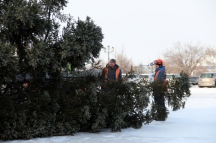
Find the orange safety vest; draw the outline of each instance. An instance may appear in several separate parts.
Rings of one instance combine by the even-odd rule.
[[[160,71],[161,70],[158,70],[155,75],[154,77],[154,81],[156,81],[158,77],[158,75]]]
[[[159,78],[158,77],[160,70],[158,70],[154,77],[154,81],[155,81]],[[163,80],[166,81],[166,78]]]
[[[108,77],[108,69],[109,68],[105,67],[105,81],[107,81]],[[121,70],[122,69],[118,68],[116,70],[116,80],[118,80],[118,77]]]
[[[154,77],[154,81],[157,81],[158,75],[160,71],[161,70],[157,71],[157,72]],[[162,84],[164,86],[166,86],[168,84],[166,78],[165,78]]]

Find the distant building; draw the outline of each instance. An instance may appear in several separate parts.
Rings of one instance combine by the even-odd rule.
[[[133,69],[136,73],[140,74],[149,73],[153,73],[154,71],[154,67],[152,66],[140,64],[139,66],[134,66]]]

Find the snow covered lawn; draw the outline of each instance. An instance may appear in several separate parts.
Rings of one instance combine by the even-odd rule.
[[[201,89],[194,87],[190,89],[192,94],[188,101],[187,101],[185,109],[174,112],[171,111],[168,118],[166,122],[161,122],[155,121],[148,125],[144,125],[141,129],[133,129],[131,128],[127,129],[123,129],[122,132],[112,133],[108,129],[104,130],[99,133],[76,133],[75,136],[68,136],[45,138],[40,138],[24,141],[25,140],[9,141],[3,143],[67,143],[132,143],[193,143],[216,143],[216,88],[203,88]]]

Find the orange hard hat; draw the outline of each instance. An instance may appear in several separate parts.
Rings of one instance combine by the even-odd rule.
[[[164,64],[163,61],[164,60],[158,59],[155,61],[157,65],[163,65]]]

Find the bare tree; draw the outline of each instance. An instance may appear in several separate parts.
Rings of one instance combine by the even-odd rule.
[[[116,58],[117,63],[120,67],[121,68],[123,73],[127,73],[131,70],[132,64],[132,63],[131,59],[127,57],[127,56],[124,49],[122,49],[120,53],[116,53],[115,56],[115,60]]]
[[[216,48],[208,48],[206,51],[206,55],[204,64],[211,68],[212,69],[208,69],[215,72],[216,70]]]
[[[165,64],[167,69],[167,72],[174,73],[179,73],[182,71],[183,71],[189,75],[191,75],[196,69],[196,72],[200,72],[198,71],[200,70],[204,71],[206,69],[203,69],[202,65],[208,63],[208,57],[209,57],[213,54],[212,52],[212,48],[208,48],[203,46],[200,46],[198,43],[197,45],[187,44],[182,45],[181,43],[177,43],[174,48],[171,49],[164,53],[165,60]]]
[[[200,73],[207,72],[208,71],[206,67],[204,66],[197,66],[197,67],[193,72],[191,75],[198,76],[202,74]]]

